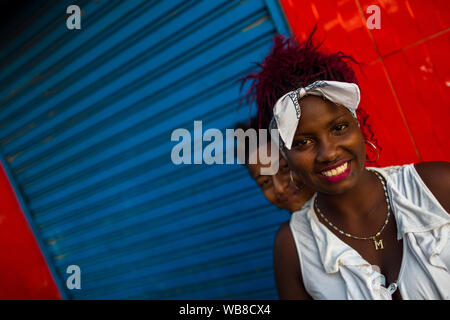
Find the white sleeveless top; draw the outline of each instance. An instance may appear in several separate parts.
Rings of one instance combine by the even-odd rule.
[[[450,299],[450,231],[450,217],[421,179],[413,164],[402,166],[396,166],[381,168],[369,168],[380,173],[387,182],[387,188],[398,230],[397,239],[403,239],[403,254],[400,272],[396,283],[403,299]],[[295,242],[300,262],[303,281],[307,291],[313,299],[379,299],[388,300],[392,299],[392,285],[385,286],[384,276],[360,256],[358,252],[341,240],[319,221],[313,209],[315,194],[300,210],[293,213],[290,222],[290,226]]]

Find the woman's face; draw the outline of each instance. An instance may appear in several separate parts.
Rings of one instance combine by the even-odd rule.
[[[279,171],[274,175],[260,175],[261,167],[268,167],[268,165],[263,165],[259,162],[256,164],[248,164],[247,166],[251,177],[255,180],[267,199],[273,204],[279,208],[294,212],[300,209],[306,201],[308,201],[312,196],[314,192],[306,187],[301,187],[300,190],[291,182],[290,175],[290,170],[286,159],[280,155],[279,160]],[[269,142],[268,151],[268,155],[269,157],[271,148]]]
[[[327,194],[340,194],[355,186],[361,173],[363,172],[365,160],[365,146],[363,137],[356,120],[347,108],[339,106],[315,96],[306,96],[300,100],[301,110],[301,116],[290,150],[284,149],[291,168],[307,186],[316,191]]]

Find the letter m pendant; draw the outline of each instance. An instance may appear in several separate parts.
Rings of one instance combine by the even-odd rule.
[[[384,249],[383,243],[383,239],[380,239],[378,242],[375,238],[373,239],[376,250],[383,249]]]

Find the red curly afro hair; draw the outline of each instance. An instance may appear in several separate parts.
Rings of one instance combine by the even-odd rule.
[[[257,64],[259,71],[251,73],[240,79],[242,88],[247,81],[251,80],[251,86],[241,99],[250,102],[250,107],[256,99],[257,107],[258,128],[267,128],[273,115],[273,107],[278,99],[287,92],[306,86],[318,80],[330,80],[354,83],[359,83],[351,66],[352,63],[359,65],[357,61],[341,52],[327,54],[318,50],[322,43],[313,44],[313,36],[316,30],[316,26],[306,40],[298,44],[294,37],[287,38],[279,34],[274,36],[272,49],[262,62]],[[360,106],[357,110],[357,114],[361,130],[365,139],[374,141],[373,133],[367,121],[368,115]]]

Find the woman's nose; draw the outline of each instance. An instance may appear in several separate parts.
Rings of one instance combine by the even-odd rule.
[[[317,161],[320,162],[330,162],[334,161],[337,157],[337,150],[336,146],[332,141],[328,140],[324,140],[320,142],[317,155]]]
[[[277,195],[283,195],[286,190],[288,183],[287,179],[278,174],[276,174],[272,176],[273,182],[274,190]]]

